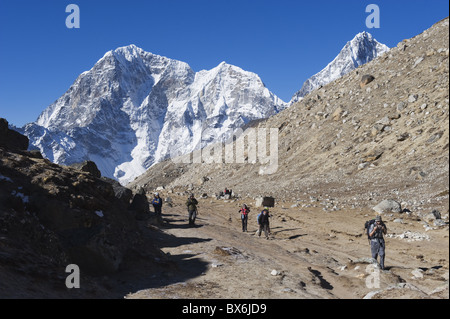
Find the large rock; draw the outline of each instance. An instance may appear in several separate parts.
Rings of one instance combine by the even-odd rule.
[[[266,206],[269,207],[274,207],[275,205],[275,198],[271,197],[259,197],[256,199],[255,206],[258,207]]]
[[[402,212],[401,204],[394,200],[390,199],[388,200],[384,200],[374,207],[373,208],[376,212],[380,214],[387,213],[398,213]]]
[[[129,205],[133,197],[133,193],[131,189],[128,188],[123,186],[117,181],[106,177],[101,178],[111,184],[116,198],[117,198],[123,202],[124,204]]]
[[[94,163],[96,162],[90,161],[88,160],[81,163],[77,163],[70,165],[70,166],[85,172],[87,172],[91,174],[95,177],[99,178],[101,177],[101,173],[96,164]]]
[[[433,210],[433,211],[423,216],[422,219],[428,223],[432,223],[436,221],[441,219],[441,215],[439,211],[437,210]]]
[[[360,83],[360,87],[363,88],[368,84],[375,80],[375,77],[371,75],[365,75],[363,76],[362,77]]]

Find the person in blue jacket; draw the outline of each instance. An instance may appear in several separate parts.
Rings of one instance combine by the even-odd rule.
[[[158,218],[161,217],[162,211],[162,200],[159,195],[159,193],[155,193],[154,195],[154,199],[152,200],[152,204],[154,208],[156,214]]]

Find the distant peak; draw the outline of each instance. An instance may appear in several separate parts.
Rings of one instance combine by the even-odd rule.
[[[137,59],[138,60],[142,59],[146,57],[154,56],[154,54],[146,51],[139,47],[134,44],[130,44],[130,45],[119,47],[114,50],[111,50],[110,53],[114,58],[118,60],[123,62],[127,61],[130,62]]]
[[[130,52],[137,52],[144,51],[144,50],[140,48],[133,44],[132,44],[125,46],[116,48],[116,49],[113,51],[117,53]]]
[[[214,70],[217,72],[219,72],[225,69],[228,69],[231,65],[228,64],[224,61],[222,61],[222,62],[211,70],[211,71]]]
[[[225,68],[230,66],[232,66],[225,61],[222,61],[218,66],[218,68]]]
[[[224,61],[223,61],[215,68],[220,70],[225,69],[232,69],[236,71],[242,72],[246,72],[241,68],[235,65],[230,64]]]
[[[373,40],[373,38],[372,34],[369,33],[365,31],[359,33],[352,39],[352,43],[354,41],[359,41],[357,40],[364,39]]]

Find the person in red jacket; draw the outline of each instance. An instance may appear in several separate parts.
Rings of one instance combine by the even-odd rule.
[[[241,213],[242,226],[242,230],[243,232],[247,232],[248,216],[250,210],[246,204],[243,204],[242,208],[239,211],[239,213]]]

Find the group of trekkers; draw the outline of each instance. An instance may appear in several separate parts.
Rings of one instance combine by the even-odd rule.
[[[198,214],[198,210],[197,208],[198,202],[194,195],[195,194],[191,194],[186,203],[186,204],[188,210],[189,220],[189,225],[191,226],[195,225],[195,221]],[[155,212],[156,217],[161,220],[162,210],[162,200],[160,197],[158,192],[154,193],[154,198],[151,203],[153,205]]]
[[[259,227],[256,233],[259,238],[264,230],[264,232],[265,236],[268,240],[271,233],[270,230],[269,211],[268,207],[264,207],[264,209],[258,214],[257,218],[257,222]],[[243,204],[242,208],[238,211],[241,215],[242,227],[242,231],[247,233],[248,217],[250,212],[250,208],[245,204]]]
[[[380,257],[379,265],[382,270],[386,269],[384,263],[385,257],[385,243],[383,235],[387,234],[387,228],[379,215],[376,218],[366,222],[365,227],[370,244],[372,257],[375,261]],[[269,218],[271,217],[268,206],[264,208],[257,216],[258,229],[255,234],[260,237],[263,231],[267,240],[270,236],[271,235]],[[195,221],[198,214],[198,207],[197,209],[198,202],[193,193],[187,198],[186,205],[188,212],[189,226],[195,226]],[[250,209],[246,204],[243,204],[239,211],[242,223],[242,231],[247,233],[247,228]],[[161,218],[162,200],[159,195],[159,193],[155,193],[152,203],[157,217]]]
[[[257,232],[259,237],[263,231],[268,240],[270,234],[269,211],[268,207],[264,207],[264,209],[260,213],[257,218],[259,228]],[[198,207],[197,209],[198,202],[193,193],[187,198],[186,204],[188,212],[189,225],[194,227],[196,218],[198,214]],[[250,208],[244,203],[242,207],[239,211],[241,215],[242,227],[242,232],[247,232],[248,216],[250,212]],[[159,193],[155,193],[154,198],[151,203],[153,205],[157,218],[161,218],[162,206],[162,200],[159,195]]]

